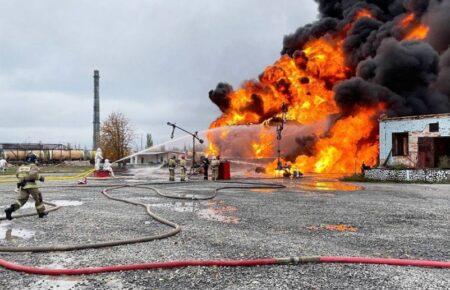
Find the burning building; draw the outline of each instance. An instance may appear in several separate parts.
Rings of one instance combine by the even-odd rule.
[[[450,168],[450,114],[439,114],[435,115],[427,115],[408,117],[382,118],[380,121],[380,163],[381,167],[431,168]]]
[[[293,168],[306,172],[329,173],[347,173],[360,170],[362,162],[372,167],[379,163],[379,116],[384,115],[391,117],[446,113],[450,112],[450,28],[448,24],[450,17],[450,0],[427,0],[365,1],[347,0],[333,1],[317,0],[320,12],[320,20],[300,28],[295,33],[285,36],[280,58],[262,72],[258,79],[244,82],[240,88],[235,89],[229,84],[221,83],[208,94],[210,98],[220,109],[222,113],[209,128],[221,128],[261,124],[258,135],[245,138],[241,136],[238,147],[231,134],[209,134],[209,154],[222,154],[225,150],[230,156],[230,148],[237,148],[234,154],[242,157],[259,159],[274,156],[277,135],[268,132],[264,125],[280,119],[300,127],[327,124],[324,130],[312,130],[308,136],[303,134],[291,139],[291,146],[282,146],[280,153],[284,162],[290,162]],[[275,160],[266,163],[267,170],[274,172],[277,168]]]

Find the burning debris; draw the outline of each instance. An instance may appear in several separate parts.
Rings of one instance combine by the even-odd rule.
[[[342,224],[323,224],[319,226],[314,226],[306,227],[310,230],[316,231],[320,230],[324,230],[342,232],[357,232],[358,230],[359,229],[353,226]]]
[[[359,171],[363,162],[370,167],[376,165],[378,153],[378,119],[380,115],[398,116],[450,112],[450,89],[448,83],[450,76],[450,30],[447,22],[450,17],[450,0],[433,0],[361,1],[351,0],[332,1],[318,0],[321,20],[298,29],[295,33],[285,37],[280,59],[265,69],[258,79],[245,82],[235,91],[230,84],[220,83],[208,96],[221,109],[222,115],[211,124],[211,128],[257,124],[266,124],[257,128],[256,134],[248,135],[237,140],[216,134],[209,134],[210,150],[214,150],[214,154],[229,155],[258,159],[274,157],[276,150],[276,135],[268,124],[283,115],[282,108],[287,106],[286,121],[297,126],[312,126],[320,122],[329,124],[322,130],[312,130],[309,135],[302,134],[290,139],[289,146],[283,148],[281,153],[285,161],[290,161],[292,170],[322,173],[345,173]],[[277,173],[277,160],[267,163],[266,172]]]

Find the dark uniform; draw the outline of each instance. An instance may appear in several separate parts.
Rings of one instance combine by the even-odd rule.
[[[208,180],[208,171],[210,163],[208,158],[206,157],[202,157],[201,164],[203,168],[204,174],[204,180]]]
[[[36,210],[40,218],[44,217],[46,215],[41,192],[40,192],[36,183],[37,179],[42,182],[44,181],[44,177],[39,175],[39,168],[34,164],[21,165],[17,171],[16,176],[19,180],[18,185],[19,193],[19,197],[15,203],[5,210],[7,220],[12,220],[11,214],[15,211],[22,207],[28,200],[30,195],[32,196],[35,201]]]

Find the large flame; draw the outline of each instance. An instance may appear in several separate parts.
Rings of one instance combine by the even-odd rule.
[[[427,36],[429,32],[429,27],[421,23],[416,17],[413,13],[411,13],[407,15],[400,21],[400,24],[404,31],[405,31],[405,35],[403,39],[411,41],[416,40],[424,40]]]
[[[284,55],[274,64],[266,68],[264,72],[260,77],[260,82],[246,82],[241,89],[230,94],[231,104],[227,112],[211,124],[211,128],[234,125],[240,125],[254,123],[260,123],[269,118],[279,115],[280,109],[283,104],[289,104],[287,119],[304,124],[312,123],[324,118],[328,115],[339,112],[333,99],[332,85],[338,81],[346,78],[349,70],[345,65],[345,59],[341,44],[342,40],[327,38],[321,38],[308,43],[301,53],[296,54],[294,58]]]
[[[299,155],[289,164],[290,168],[305,172],[328,173],[342,173],[359,172],[363,162],[370,166],[376,165],[378,153],[378,117],[384,112],[384,104],[379,104],[372,107],[361,107],[344,118],[334,99],[333,86],[352,75],[352,70],[346,66],[343,44],[345,35],[351,27],[351,22],[342,32],[311,40],[292,56],[284,55],[272,65],[267,67],[257,81],[246,81],[241,88],[229,94],[230,106],[210,127],[214,128],[235,125],[269,123],[284,116],[286,120],[302,124],[312,124],[335,115],[340,117],[332,125],[327,133],[317,137],[312,155]],[[251,156],[246,157],[259,159],[274,156],[276,144],[275,130],[268,131],[262,129],[257,138],[248,144],[241,145],[250,147]],[[399,21],[399,26],[404,32],[404,40],[424,39],[428,31],[413,15],[408,15]],[[209,154],[219,154],[227,144],[219,135],[209,135],[210,147]],[[277,174],[278,159],[267,165],[267,171],[272,174]],[[369,10],[362,10],[355,15],[355,21],[363,17],[373,17]],[[283,115],[282,106],[287,106],[287,111]]]

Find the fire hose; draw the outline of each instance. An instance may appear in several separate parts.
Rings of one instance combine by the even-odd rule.
[[[107,188],[102,191],[102,194],[109,199],[133,205],[144,207],[148,215],[158,222],[173,228],[173,229],[160,234],[141,237],[136,238],[87,244],[63,245],[42,246],[28,247],[0,247],[0,252],[42,252],[65,251],[81,250],[108,247],[130,244],[148,242],[154,240],[164,239],[175,235],[181,231],[181,226],[162,217],[153,212],[148,204],[132,201],[111,196],[108,192],[115,190],[128,187],[149,189],[161,196],[169,198],[180,199],[203,200],[212,199],[217,195],[219,191],[229,189],[241,189],[245,188],[252,189],[268,188],[271,189],[284,188],[284,185],[272,184],[257,184],[240,182],[240,184],[246,184],[251,185],[246,187],[230,186],[224,186],[215,189],[212,194],[205,196],[181,196],[165,194],[156,187],[145,186],[149,184],[123,185],[119,185]],[[49,203],[45,203],[55,207],[53,207],[48,211],[53,211],[59,209],[56,205]],[[13,217],[17,218],[34,215],[36,214],[25,214],[18,216]],[[79,188],[79,186],[67,186],[70,187],[75,187]],[[6,218],[0,218],[0,220],[4,219]]]
[[[90,169],[76,175],[58,176],[49,176],[45,179],[48,181],[59,181],[76,180],[84,178],[88,176],[94,172],[96,170],[92,169]],[[3,183],[11,183],[16,181],[17,180],[15,176],[16,175],[10,175],[8,176],[0,176],[0,184]]]
[[[273,258],[245,260],[192,260],[144,263],[140,264],[118,265],[114,265],[102,267],[94,267],[71,269],[50,269],[21,265],[0,259],[0,266],[10,270],[32,274],[47,275],[75,275],[94,274],[108,272],[140,270],[172,268],[177,268],[195,266],[202,266],[245,267],[275,265],[295,265],[309,263],[346,263],[369,264],[377,264],[405,266],[445,268],[450,268],[450,262],[442,261],[396,259],[356,257],[322,256],[314,256],[308,257]],[[0,252],[41,252],[68,251],[99,248],[139,243],[167,238],[175,235],[181,231],[181,227],[177,224],[166,219],[158,215],[151,211],[150,206],[151,205],[111,196],[110,192],[116,190],[129,187],[150,189],[159,195],[169,198],[181,199],[202,200],[212,199],[217,195],[219,191],[230,189],[278,189],[286,187],[279,184],[259,183],[237,182],[225,182],[229,184],[215,189],[212,194],[204,196],[193,195],[189,196],[185,195],[172,195],[164,193],[155,187],[151,186],[156,184],[117,185],[111,186],[104,185],[102,186],[63,186],[67,187],[108,187],[101,192],[106,198],[145,208],[148,215],[157,221],[172,228],[172,229],[164,233],[136,238],[87,244],[40,246],[32,247],[0,247]],[[53,211],[61,208],[51,203],[46,203],[53,207],[47,211]],[[23,214],[14,218],[29,216],[34,214]],[[243,184],[249,186],[237,186],[232,184]]]

